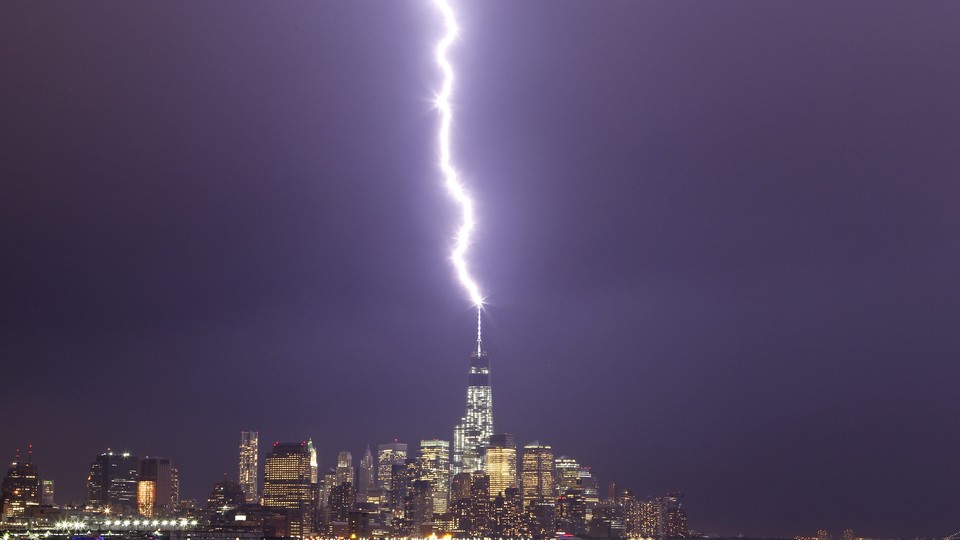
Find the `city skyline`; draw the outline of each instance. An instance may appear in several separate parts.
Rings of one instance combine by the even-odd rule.
[[[951,411],[960,370],[958,252],[960,64],[960,5],[954,2],[657,3],[456,1],[461,32],[449,52],[458,64],[453,143],[481,223],[471,248],[471,269],[484,288],[483,337],[496,385],[495,434],[514,433],[518,449],[537,440],[596,474],[602,498],[610,480],[648,495],[682,492],[692,528],[710,533],[793,536],[850,528],[865,536],[944,536],[957,530],[960,427]],[[466,302],[448,258],[458,215],[442,185],[437,166],[434,47],[444,28],[430,1],[228,4],[7,2],[0,6],[0,161],[3,165],[0,225],[4,277],[0,282],[0,357],[4,358],[0,459],[33,442],[40,475],[54,480],[57,501],[83,499],[93,457],[112,452],[171,459],[183,494],[203,498],[213,484],[238,474],[238,431],[259,430],[261,463],[274,442],[313,440],[322,467],[331,467],[346,448],[356,468],[367,445],[453,440],[452,427],[464,418],[465,369],[476,342],[476,311]]]

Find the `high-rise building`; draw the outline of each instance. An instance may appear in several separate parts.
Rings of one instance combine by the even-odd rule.
[[[538,440],[525,445],[522,460],[522,489],[524,506],[528,507],[534,502],[543,502],[551,504],[555,496],[554,470],[553,472],[554,459],[551,447],[546,445],[542,445]]]
[[[470,472],[484,469],[484,452],[490,437],[493,433],[492,397],[489,371],[490,365],[488,353],[483,348],[481,341],[478,337],[476,349],[471,355],[468,380],[466,413],[454,430],[454,447],[451,473]]]
[[[483,471],[479,470],[472,473],[470,490],[469,525],[466,530],[469,536],[481,538],[487,536],[490,526],[491,510],[491,506],[489,483],[489,476]]]
[[[319,500],[317,458],[312,441],[297,443],[275,443],[271,452],[265,459],[263,498],[264,507],[287,510],[289,535],[302,538],[312,534]]]
[[[403,464],[407,457],[407,443],[399,443],[395,440],[391,443],[379,444],[378,450],[377,486],[388,494],[391,490],[392,466],[396,464]]]
[[[419,466],[416,458],[409,458],[402,463],[394,463],[391,468],[391,482],[389,499],[394,521],[401,520],[404,518],[404,499],[409,495],[412,485],[417,479]]]
[[[432,511],[439,514],[446,513],[449,497],[450,473],[450,441],[433,440],[422,440],[420,444],[419,462],[419,479],[428,481],[431,487]]]
[[[344,482],[332,488],[328,500],[329,516],[330,521],[337,522],[347,522],[349,514],[354,505],[355,499],[355,493],[351,482]]]
[[[581,466],[579,470],[579,478],[578,482],[580,487],[583,491],[584,496],[588,505],[594,505],[599,502],[599,489],[597,480],[592,473],[591,467],[587,466]]]
[[[655,500],[659,514],[657,520],[657,536],[662,537],[685,537],[688,535],[686,514],[681,506],[680,499],[683,495],[679,493],[672,493],[665,496],[657,497]],[[819,540],[830,540],[829,536],[825,538],[818,533]]]
[[[617,499],[617,504],[621,507],[623,515],[623,521],[626,528],[627,537],[634,538],[639,537],[640,527],[640,523],[638,511],[639,509],[639,502],[636,498],[631,490],[622,487],[619,492]]]
[[[589,523],[589,537],[616,538],[622,538],[627,534],[627,530],[623,508],[619,505],[611,498],[607,498],[592,507],[592,516]],[[664,534],[658,534],[657,537],[664,537]]]
[[[656,499],[646,498],[638,502],[637,507],[636,525],[638,530],[638,536],[644,538],[651,538],[662,534],[663,526],[661,519],[660,505]]]
[[[207,500],[206,507],[210,511],[223,514],[239,507],[245,503],[245,494],[242,487],[239,483],[226,479],[215,484]]]
[[[489,491],[492,498],[498,495],[505,495],[508,488],[517,486],[517,455],[515,437],[511,434],[499,434],[490,436],[486,452],[486,472],[489,478]]]
[[[321,508],[329,505],[329,498],[333,490],[337,485],[337,476],[335,468],[330,468],[320,477],[319,488],[319,500]]]
[[[171,508],[173,502],[172,489],[172,464],[170,459],[162,458],[147,458],[140,461],[138,471],[137,498],[138,512],[142,515],[148,517],[154,517],[166,510]]]
[[[88,506],[100,509],[109,509],[117,513],[132,513],[137,511],[139,459],[129,453],[116,453],[109,451],[96,457],[88,476]]]
[[[577,488],[567,490],[558,497],[556,507],[556,515],[558,530],[581,537],[585,537],[588,533],[587,522],[587,505],[581,489]]]
[[[376,472],[376,465],[370,447],[368,445],[360,462],[358,473],[357,488],[357,498],[358,502],[366,502],[370,491],[376,488]]]
[[[259,502],[258,442],[258,432],[254,431],[242,431],[239,449],[239,471],[238,480],[244,493],[245,498],[248,503],[255,503]]]
[[[54,480],[42,480],[42,487],[41,504],[44,506],[54,506],[55,502],[55,487]]]
[[[516,487],[506,488],[505,494],[495,496],[492,500],[491,507],[491,527],[493,535],[497,537],[514,538],[520,538],[528,536],[523,520],[522,500],[519,489]]]
[[[354,468],[352,464],[352,454],[348,451],[342,451],[338,454],[337,469],[336,467],[337,483],[339,485],[346,483],[354,484]]]
[[[451,513],[453,528],[453,532],[459,533],[456,536],[467,534],[470,524],[470,506],[472,473],[459,472],[452,477],[448,509]]]
[[[26,461],[21,461],[18,450],[17,458],[8,470],[0,485],[0,514],[4,520],[21,517],[25,514],[30,507],[40,506],[42,497],[41,482],[38,471],[32,461],[32,449]]]
[[[180,486],[179,473],[178,468],[172,467],[170,472],[171,474],[171,485],[170,494],[171,502],[170,504],[171,508],[178,508],[180,500]]]
[[[432,534],[433,516],[437,511],[433,508],[432,485],[429,480],[415,480],[411,484],[404,499],[403,518],[399,529],[405,537],[424,538]]]
[[[568,490],[580,487],[580,464],[574,459],[567,456],[560,456],[555,459],[555,468],[558,493],[564,493]]]

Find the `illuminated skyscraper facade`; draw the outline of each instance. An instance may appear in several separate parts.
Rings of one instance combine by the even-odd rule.
[[[399,443],[394,440],[394,442],[382,444],[378,445],[378,459],[377,482],[378,487],[385,493],[391,492],[392,467],[396,464],[403,464],[407,458],[407,443]]]
[[[541,445],[537,440],[526,445],[523,450],[522,465],[522,495],[525,509],[535,502],[552,502],[555,497],[554,466],[554,459],[551,446]]]
[[[569,490],[578,488],[580,484],[580,465],[576,460],[567,456],[560,456],[555,459],[555,468],[558,493],[562,494]]]
[[[312,441],[299,443],[275,443],[271,452],[265,460],[263,503],[266,507],[286,510],[288,517],[289,536],[304,538],[312,534],[319,500],[317,458]]]
[[[18,458],[8,470],[0,486],[0,512],[4,520],[24,516],[29,508],[39,506],[41,502],[41,483],[37,469],[30,461],[22,461]]]
[[[420,442],[419,465],[419,479],[428,481],[431,487],[432,511],[439,514],[446,513],[448,504],[450,480],[450,441],[436,440],[424,440]]]
[[[148,517],[156,517],[166,510],[170,509],[173,503],[172,476],[172,464],[170,459],[162,458],[148,458],[140,460],[137,489],[137,496],[138,512],[142,515]]]
[[[239,468],[238,481],[244,493],[245,498],[248,503],[259,503],[259,497],[258,448],[258,432],[254,431],[242,431],[239,452]]]
[[[489,478],[489,491],[491,498],[501,495],[505,496],[507,489],[517,485],[517,455],[515,437],[511,434],[498,434],[490,437],[488,446],[486,450],[486,472]]]
[[[492,400],[489,370],[490,366],[488,352],[482,348],[482,342],[478,339],[476,350],[471,354],[468,383],[466,413],[454,430],[454,448],[452,466],[452,473],[471,472],[484,469],[484,458],[486,446],[493,431]]]
[[[336,472],[336,478],[337,486],[348,482],[352,485],[356,482],[354,478],[354,468],[352,464],[352,454],[348,451],[342,451],[338,454],[338,458]]]

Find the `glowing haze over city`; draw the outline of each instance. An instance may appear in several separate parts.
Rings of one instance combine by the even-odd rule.
[[[677,2],[484,0],[109,2],[7,2],[0,5],[0,225],[1,456],[0,535],[5,540],[51,537],[77,539],[257,540],[267,538],[777,538],[801,540],[960,539],[960,423],[955,412],[960,368],[960,220],[960,5],[955,2]]]

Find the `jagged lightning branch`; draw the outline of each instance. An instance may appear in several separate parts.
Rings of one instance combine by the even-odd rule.
[[[456,239],[451,258],[455,267],[460,284],[466,289],[471,300],[478,308],[478,349],[480,340],[480,317],[483,301],[478,285],[469,272],[466,259],[466,253],[470,244],[470,238],[475,226],[473,202],[460,180],[459,175],[452,161],[450,146],[452,111],[450,100],[452,94],[455,75],[453,67],[447,56],[447,50],[457,38],[458,28],[454,11],[448,0],[433,0],[443,16],[445,22],[446,32],[436,46],[436,61],[444,77],[441,89],[436,98],[436,104],[440,112],[439,141],[440,165],[448,191],[462,208],[462,220],[456,235]]]

